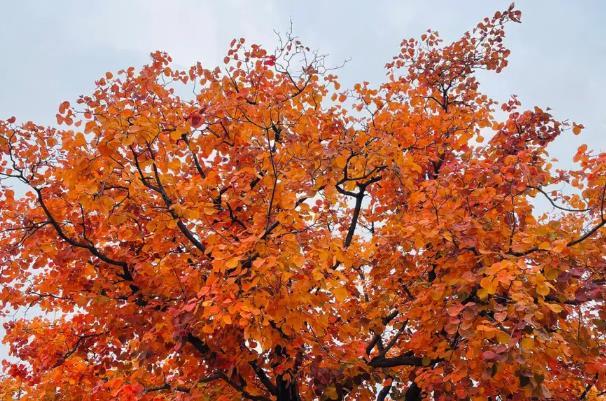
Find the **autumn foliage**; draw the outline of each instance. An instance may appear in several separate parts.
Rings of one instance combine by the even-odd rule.
[[[398,54],[386,67],[386,82],[343,89],[325,59],[289,36],[280,40],[274,53],[240,39],[233,41],[222,68],[209,69],[199,63],[184,72],[173,68],[169,55],[154,52],[150,65],[105,74],[92,94],[60,105],[55,128],[9,119],[0,122],[0,282],[7,343],[11,353],[0,388],[1,400],[252,400],[256,401],[359,400],[598,400],[606,390],[606,218],[605,214],[606,156],[580,146],[572,171],[555,168],[546,148],[560,135],[579,134],[583,126],[555,119],[545,108],[524,109],[515,97],[499,105],[481,92],[475,73],[479,70],[501,71],[507,64],[504,27],[510,21],[519,22],[520,12],[512,7],[484,20],[458,40],[446,45],[433,30],[402,43]]]

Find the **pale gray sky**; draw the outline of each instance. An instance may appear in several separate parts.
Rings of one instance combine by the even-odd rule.
[[[418,36],[430,26],[448,39],[454,39],[481,19],[508,5],[509,1],[464,0],[348,1],[281,1],[107,0],[103,1],[65,0],[0,0],[0,53],[3,59],[0,65],[0,118],[14,116],[52,124],[59,103],[91,91],[94,82],[103,72],[146,63],[152,50],[167,50],[183,68],[196,60],[209,67],[220,64],[231,38],[240,36],[273,49],[276,40],[274,30],[286,31],[292,19],[296,34],[311,47],[330,55],[330,62],[336,65],[347,59],[351,59],[340,72],[344,86],[365,80],[377,83],[383,76],[385,63],[397,52],[399,43],[405,37]],[[510,67],[501,74],[482,74],[482,82],[485,92],[499,100],[505,100],[513,93],[518,94],[525,106],[550,106],[558,117],[583,123],[587,128],[580,138],[568,136],[559,140],[552,148],[554,155],[568,159],[573,152],[572,146],[584,141],[594,148],[605,150],[603,135],[606,130],[606,97],[601,93],[606,87],[606,25],[602,22],[606,14],[606,2],[601,0],[525,0],[516,4],[523,11],[523,24],[510,24],[507,42],[512,51]]]
[[[339,73],[345,86],[350,86],[359,81],[379,82],[384,76],[384,66],[398,50],[400,41],[411,36],[417,37],[428,28],[436,29],[447,39],[455,39],[482,18],[508,6],[509,0],[435,0],[313,1],[161,0],[0,0],[0,119],[15,115],[20,121],[29,119],[43,123],[53,123],[59,103],[90,92],[96,79],[106,72],[148,62],[151,50],[166,50],[182,68],[198,60],[208,67],[220,64],[230,40],[239,36],[273,49],[275,42],[274,29],[285,33],[292,19],[295,34],[311,47],[330,55],[329,62],[336,65],[347,59],[351,59]],[[526,0],[517,2],[523,13],[523,24],[510,24],[506,41],[512,52],[509,68],[500,74],[482,74],[481,82],[485,92],[498,100],[506,100],[512,94],[517,93],[525,106],[551,107],[557,117],[582,123],[587,127],[581,138],[568,135],[559,139],[550,149],[567,166],[579,143],[585,142],[595,149],[606,151],[606,107],[606,40],[606,0]],[[5,348],[0,346],[0,358],[5,356]]]

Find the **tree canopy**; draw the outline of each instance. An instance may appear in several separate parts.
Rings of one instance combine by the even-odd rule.
[[[186,70],[176,69],[167,53],[155,52],[148,65],[105,74],[91,94],[60,105],[55,128],[9,118],[0,122],[0,298],[10,355],[0,387],[1,400],[242,400],[265,401],[350,400],[606,400],[606,239],[605,230],[606,156],[582,146],[574,153],[574,169],[557,168],[546,149],[559,135],[580,134],[584,126],[555,118],[546,108],[524,109],[515,96],[501,104],[482,93],[476,74],[478,70],[502,71],[510,52],[504,44],[505,25],[520,21],[520,12],[512,6],[484,20],[453,43],[444,43],[434,30],[402,42],[398,54],[387,64],[385,82],[341,88],[335,70],[326,65],[326,58],[287,34],[271,52],[241,39],[233,41],[222,67],[208,68],[199,63]]]

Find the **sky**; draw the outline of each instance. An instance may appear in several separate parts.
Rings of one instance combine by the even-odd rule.
[[[305,1],[275,0],[266,1],[222,0],[209,1],[179,0],[164,1],[156,0],[0,0],[0,55],[0,118],[14,117],[53,125],[59,103],[91,92],[97,79],[107,71],[115,71],[132,65],[139,66],[149,61],[149,53],[156,50],[168,51],[177,65],[184,68],[199,60],[206,68],[220,65],[232,38],[243,38],[273,50],[277,39],[275,31],[286,32],[292,22],[293,32],[312,48],[329,55],[328,64],[337,65],[349,60],[339,72],[343,86],[350,87],[359,81],[381,82],[385,75],[384,65],[397,53],[401,39],[420,36],[428,27],[437,30],[447,40],[454,40],[484,17],[508,6],[511,1],[491,0],[443,0]],[[497,100],[505,101],[513,94],[517,94],[525,107],[550,107],[558,118],[583,123],[586,128],[581,136],[564,135],[551,146],[550,152],[568,167],[577,146],[584,142],[597,151],[606,151],[606,97],[602,92],[606,87],[606,23],[606,0],[524,0],[516,4],[523,12],[523,24],[509,24],[506,42],[512,52],[509,67],[500,74],[482,73],[480,82],[484,92]],[[0,347],[0,357],[6,356],[4,347]]]
[[[0,0],[0,54],[4,55],[0,67],[0,119],[15,115],[19,119],[53,124],[59,103],[91,92],[96,79],[107,71],[115,71],[132,65],[139,66],[149,61],[149,53],[155,50],[168,51],[178,66],[186,67],[199,60],[207,67],[220,65],[231,39],[242,37],[271,49],[277,44],[275,31],[286,32],[292,22],[294,33],[312,48],[329,55],[328,64],[337,65],[349,60],[339,72],[344,87],[361,81],[380,82],[384,76],[384,66],[397,52],[401,39],[420,36],[427,28],[437,29],[446,40],[457,38],[484,17],[508,6],[511,1],[463,0],[288,1],[195,0],[52,0]],[[507,44],[512,51],[509,67],[501,74],[481,73],[483,91],[497,100],[505,100],[516,93],[526,107],[550,107],[558,118],[583,123],[587,128],[581,137],[563,136],[549,150],[564,163],[571,158],[577,145],[584,143],[597,150],[606,150],[603,134],[606,130],[606,98],[600,91],[606,87],[606,26],[602,23],[606,13],[606,2],[599,0],[524,0],[516,4],[523,12],[523,23],[508,25]]]

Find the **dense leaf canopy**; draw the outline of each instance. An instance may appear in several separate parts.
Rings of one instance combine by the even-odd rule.
[[[597,400],[606,390],[606,232],[605,226],[606,156],[580,146],[573,170],[556,169],[545,148],[560,135],[579,134],[584,126],[557,119],[539,107],[524,110],[515,96],[500,105],[482,93],[475,75],[478,70],[500,71],[507,66],[504,26],[521,15],[512,7],[484,20],[454,43],[445,44],[433,30],[403,43],[397,56],[386,66],[386,81],[375,86],[365,82],[345,91],[323,58],[289,35],[279,39],[275,52],[235,39],[221,68],[208,69],[200,63],[183,72],[173,67],[169,56],[158,51],[146,67],[105,74],[92,94],[60,106],[56,128],[8,119],[0,122],[0,278],[6,337],[12,355],[0,387],[2,400],[252,400],[256,401],[357,400]]]

